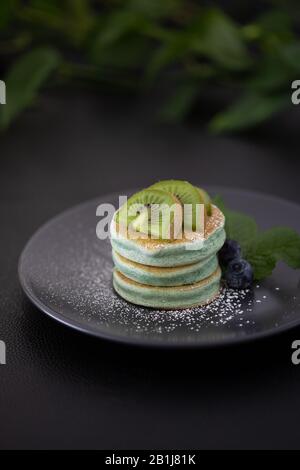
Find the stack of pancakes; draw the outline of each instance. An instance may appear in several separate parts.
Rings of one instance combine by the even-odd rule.
[[[212,214],[206,220],[204,236],[196,233],[189,237],[184,236],[180,239],[168,240],[154,240],[150,238],[144,239],[140,238],[131,239],[127,232],[121,232],[115,217],[111,226],[111,240],[113,251],[113,258],[115,265],[113,280],[115,290],[122,298],[134,304],[161,309],[179,309],[202,305],[210,302],[219,294],[220,288],[221,272],[218,262],[217,253],[223,245],[226,237],[224,228],[225,220],[224,215],[216,206],[212,206]]]

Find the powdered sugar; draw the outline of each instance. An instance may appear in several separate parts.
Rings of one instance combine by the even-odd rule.
[[[123,300],[114,292],[111,281],[113,267],[110,261],[102,262],[100,271],[97,260],[93,262],[83,266],[77,278],[80,288],[76,293],[80,292],[80,296],[73,291],[70,297],[73,307],[89,322],[94,322],[102,324],[116,324],[120,327],[125,328],[130,325],[130,329],[134,328],[137,332],[149,333],[153,332],[163,334],[180,329],[187,331],[200,331],[200,329],[222,326],[232,323],[240,327],[250,324],[246,323],[243,315],[253,304],[253,293],[249,290],[236,291],[231,289],[222,288],[220,295],[211,303],[205,306],[179,310],[164,311],[145,308],[130,304]]]
[[[257,313],[257,309],[270,300],[265,291],[258,285],[246,290],[235,290],[222,287],[220,294],[213,302],[205,306],[186,309],[169,311],[149,309],[131,304],[120,298],[114,291],[112,285],[113,265],[109,254],[105,257],[101,256],[81,258],[80,266],[75,258],[69,258],[67,282],[62,283],[59,277],[54,277],[44,293],[44,301],[53,305],[64,303],[64,309],[77,312],[83,323],[92,324],[94,329],[108,330],[135,337],[162,337],[167,340],[173,341],[184,336],[188,342],[194,340],[198,337],[215,337],[234,334],[235,336],[238,330],[243,335],[250,331],[255,331],[259,328]],[[63,266],[57,266],[56,260],[56,269],[60,270]],[[47,268],[52,270],[51,263]],[[276,287],[273,292],[277,292]]]

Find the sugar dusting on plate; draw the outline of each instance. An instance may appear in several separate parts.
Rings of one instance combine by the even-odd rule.
[[[199,331],[204,328],[222,326],[232,323],[237,327],[247,326],[250,322],[248,318],[244,318],[245,311],[250,310],[253,304],[253,294],[250,289],[238,291],[222,288],[220,295],[211,303],[205,306],[178,310],[155,310],[131,304],[120,298],[114,291],[112,285],[112,273],[113,267],[110,260],[100,260],[94,259],[81,267],[76,279],[77,291],[71,291],[72,279],[69,279],[70,292],[64,292],[65,301],[69,297],[72,307],[78,311],[85,321],[101,324],[116,324],[123,328],[129,327],[137,332],[150,333],[167,333],[179,329],[183,329],[187,331]],[[57,294],[57,285],[53,288]]]
[[[206,329],[215,330],[217,334],[229,329],[233,331],[240,330],[256,329],[257,316],[253,315],[259,306],[270,300],[259,284],[252,289],[236,290],[223,287],[218,297],[211,303],[205,306],[176,310],[159,310],[142,307],[128,303],[116,294],[112,285],[112,278],[113,266],[110,257],[88,257],[85,262],[81,261],[80,270],[76,261],[68,266],[68,283],[53,283],[48,286],[48,296],[52,297],[51,303],[55,302],[55,298],[62,300],[73,310],[78,312],[83,322],[91,323],[98,326],[110,328],[112,326],[117,330],[130,332],[130,334],[138,335],[142,333],[146,335],[160,334],[167,335],[171,333],[181,332],[195,334]]]

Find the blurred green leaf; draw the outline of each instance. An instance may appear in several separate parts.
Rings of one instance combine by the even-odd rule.
[[[191,46],[194,51],[204,55],[224,67],[231,69],[241,69],[250,65],[250,57],[243,41],[242,36],[238,27],[229,16],[217,9],[208,9],[193,23],[190,29],[191,39]]]
[[[208,9],[203,11],[197,19],[193,20],[191,25],[187,29],[183,30],[175,31],[169,34],[162,46],[155,52],[148,66],[146,74],[151,79],[155,78],[164,67],[177,62],[184,58],[190,57],[194,54],[201,55],[228,69],[242,69],[250,65],[250,58],[242,39],[239,29],[230,18],[221,11],[216,9]]]
[[[94,64],[104,67],[114,67],[119,69],[126,68],[141,68],[149,56],[150,50],[150,39],[141,32],[147,27],[148,23],[143,16],[133,11],[124,9],[107,16],[100,24],[99,30],[93,38],[90,49],[89,56]]]
[[[62,35],[67,35],[68,28],[67,25],[66,15],[61,2],[54,1],[53,3],[48,0],[33,0],[28,4],[24,4],[15,12],[18,19],[24,26],[34,33],[39,35],[44,34],[48,34],[51,32],[56,35],[58,33]]]
[[[69,35],[75,44],[81,44],[85,40],[86,36],[92,27],[95,21],[92,9],[91,8],[89,0],[65,0],[67,9],[67,14],[69,19],[68,26],[69,31]]]
[[[0,122],[0,129],[6,129],[10,124],[19,114],[19,113],[32,104],[40,88],[50,75],[58,66],[60,62],[60,56],[54,49],[45,47],[36,49],[25,54],[18,59],[12,66],[7,75],[5,80],[7,92],[7,104],[1,107]]]
[[[244,96],[226,110],[216,115],[210,123],[209,128],[212,132],[217,133],[236,131],[239,131],[244,129],[253,127],[270,117],[275,113],[284,108],[289,102],[286,95],[264,96],[262,95],[250,94]]]
[[[67,55],[68,66],[60,75],[69,80],[83,80],[99,84],[124,84],[126,90],[141,89],[145,82],[153,86],[154,79],[162,78],[167,67],[174,78],[175,94],[167,101],[163,113],[168,120],[182,120],[196,103],[199,92],[209,81],[223,94],[234,86],[247,91],[247,96],[213,119],[210,128],[216,131],[237,130],[258,124],[283,107],[283,93],[289,93],[290,84],[300,73],[300,42],[297,38],[297,1],[269,0],[270,6],[260,11],[250,24],[240,25],[228,14],[220,8],[208,6],[213,2],[199,2],[193,0],[27,0],[0,0],[0,30],[4,31],[0,43],[0,53],[5,53],[4,70],[20,51],[28,50],[31,44],[53,44]],[[13,110],[26,108],[15,90],[9,93],[20,106],[12,105],[12,109],[2,110],[1,127],[5,127],[18,112]],[[16,19],[16,28],[6,28],[12,19]]]
[[[32,29],[41,34],[41,28],[46,35],[53,34],[66,38],[69,43],[77,47],[83,44],[95,21],[94,14],[89,0],[33,0],[24,4],[18,9],[17,14],[18,18]]]
[[[244,38],[248,41],[257,41],[260,47],[266,52],[272,53],[275,46],[293,41],[295,38],[295,34],[293,30],[294,25],[291,16],[285,11],[281,9],[275,8],[261,14],[255,21],[242,27],[242,33]]]
[[[279,62],[283,67],[287,67],[292,73],[299,73],[300,71],[300,42],[296,41],[295,42],[288,44],[284,45],[278,49]]]
[[[14,12],[15,2],[14,0],[2,0],[0,3],[0,31],[5,29],[8,25],[13,16]]]
[[[146,76],[149,81],[153,80],[163,68],[169,65],[177,62],[185,56],[189,50],[190,46],[186,36],[180,32],[172,34],[169,40],[165,42],[162,46],[155,51],[152,57],[147,66],[146,71]]]
[[[137,69],[142,68],[147,61],[150,53],[150,47],[148,39],[142,36],[135,34],[128,34],[117,41],[109,45],[103,46],[101,42],[100,46],[95,40],[90,52],[90,58],[94,64],[100,67],[112,67],[119,70],[126,69]]]
[[[116,42],[129,33],[136,32],[143,29],[146,25],[146,21],[143,16],[134,11],[124,9],[124,10],[117,11],[108,16],[106,19],[102,29],[99,33],[96,39],[98,48],[107,46]]]
[[[282,88],[284,85],[288,89],[290,85],[290,70],[283,66],[281,62],[277,58],[271,57],[266,57],[262,59],[257,69],[249,80],[247,80],[247,86],[248,88],[260,93],[268,92],[272,92]]]
[[[290,83],[294,80],[296,74],[300,73],[300,43],[296,42],[289,44],[280,44],[272,50],[272,53],[266,54],[262,57],[252,77],[247,82],[247,86],[252,89],[261,92],[268,92],[283,89],[281,90],[286,90],[290,87]]]
[[[64,0],[30,0],[29,5],[30,8],[46,11],[51,13],[56,14],[63,11],[64,4]]]
[[[291,40],[294,36],[293,31],[293,24],[291,16],[285,11],[281,9],[273,9],[266,12],[259,17],[256,22],[257,25],[260,29],[262,35],[266,37],[271,34],[275,36],[282,41],[287,41]]]
[[[66,4],[67,8],[67,10],[71,12],[74,17],[75,15],[79,19],[86,16],[90,14],[90,4],[89,0],[64,0]]]
[[[134,11],[138,12],[149,18],[160,19],[165,18],[177,13],[182,8],[184,8],[183,0],[132,0],[128,2],[128,7]]]
[[[160,113],[160,117],[163,121],[170,122],[177,122],[181,121],[186,117],[193,107],[198,96],[200,92],[199,85],[198,83],[185,83],[176,89],[176,90],[165,104]]]

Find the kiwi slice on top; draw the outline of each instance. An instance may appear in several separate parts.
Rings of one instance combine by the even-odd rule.
[[[136,232],[139,232],[158,239],[168,239],[173,238],[182,226],[182,209],[179,201],[175,196],[168,192],[156,189],[146,189],[132,196],[119,210],[116,217],[117,222]]]
[[[164,190],[169,192],[178,198],[183,206],[186,204],[192,205],[192,218],[191,227],[186,227],[195,231],[197,227],[197,204],[205,204],[202,193],[198,189],[188,182],[179,180],[165,180],[157,183],[149,188]]]

